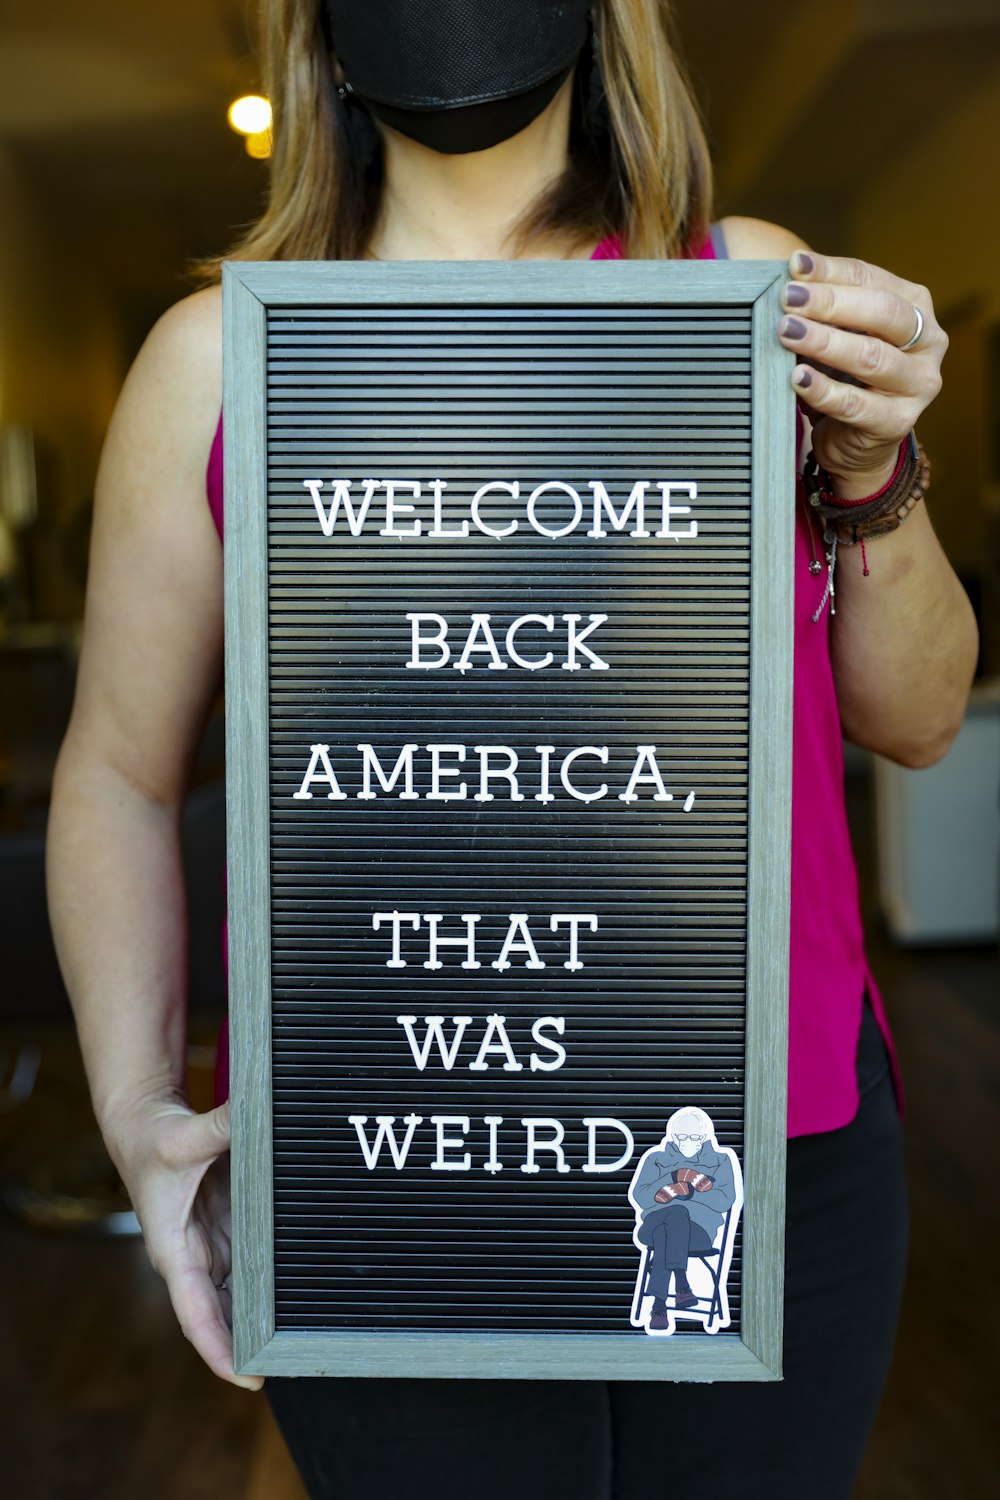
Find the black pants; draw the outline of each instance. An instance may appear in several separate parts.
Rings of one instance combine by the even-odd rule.
[[[900,1126],[881,1035],[867,1004],[857,1058],[861,1104],[853,1122],[837,1131],[791,1139],[788,1150],[784,1378],[780,1383],[685,1384],[643,1381],[309,1378],[267,1378],[264,1390],[312,1500],[658,1500],[681,1495],[704,1500],[849,1500],[890,1362],[904,1275],[908,1224]]]
[[[654,1209],[646,1215],[640,1228],[639,1237],[643,1243],[652,1246],[652,1258],[649,1271],[648,1290],[656,1299],[667,1299],[671,1272],[686,1272],[691,1254],[712,1250],[712,1239],[700,1225],[693,1222],[685,1205],[681,1202]]]

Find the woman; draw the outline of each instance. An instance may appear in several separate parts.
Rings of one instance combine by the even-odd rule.
[[[785,1381],[773,1385],[681,1386],[654,1382],[267,1380],[266,1393],[313,1496],[634,1496],[656,1494],[847,1497],[888,1369],[905,1258],[906,1221],[896,1077],[882,1005],[865,961],[843,803],[840,733],[908,766],[930,765],[944,753],[960,725],[977,650],[974,618],[921,505],[879,540],[839,550],[834,615],[805,505],[797,506],[791,1014]],[[927,289],[867,262],[814,252],[786,228],[747,217],[712,222],[711,171],[703,129],[669,41],[666,7],[655,0],[463,3],[272,0],[264,5],[264,77],[276,116],[269,208],[233,254],[246,258],[537,259],[688,256],[787,259],[790,273],[775,337],[802,356],[791,377],[831,504],[876,496],[899,470],[914,423],[938,391],[946,343]],[[189,770],[222,669],[222,546],[206,497],[206,464],[220,504],[221,313],[217,263],[206,265],[211,284],[173,305],[151,330],[126,379],[100,459],[83,649],[74,711],[56,771],[49,841],[51,914],[99,1121],[185,1334],[219,1376],[256,1390],[262,1379],[234,1375],[229,1331],[228,1102],[197,1116],[184,1095],[185,925],[177,830]]]

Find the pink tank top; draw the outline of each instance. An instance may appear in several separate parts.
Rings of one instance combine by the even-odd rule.
[[[809,574],[810,537],[798,479],[795,540],[791,885],[788,1110],[788,1137],[836,1129],[850,1122],[859,1106],[855,1062],[865,988],[888,1048],[898,1107],[903,1110],[903,1089],[882,999],[865,956],[856,867],[849,837],[844,796],[842,738],[829,649],[829,610],[813,621],[826,578]],[[206,469],[208,501],[221,538],[223,534],[223,469],[221,414]],[[215,1104],[228,1096],[228,1029],[225,1020],[220,1031],[215,1078]],[[695,259],[715,259],[727,255],[721,229],[716,222]],[[622,241],[613,234],[599,244],[591,259],[621,258]],[[789,458],[799,466],[804,432],[801,414],[796,412],[796,453]],[[223,929],[224,959],[228,965],[227,934]]]

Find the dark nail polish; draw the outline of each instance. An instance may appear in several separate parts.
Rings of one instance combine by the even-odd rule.
[[[795,383],[802,388],[808,388],[812,382],[812,372],[807,368],[803,368],[796,378]]]
[[[782,322],[780,330],[783,336],[793,339],[801,339],[807,334],[807,325],[801,320],[792,316],[788,316]]]
[[[786,303],[791,306],[796,306],[800,307],[806,304],[809,300],[809,291],[807,287],[792,283],[786,287],[785,296]]]
[[[805,252],[796,252],[794,257],[796,273],[809,274],[814,270],[814,261],[812,256]]]

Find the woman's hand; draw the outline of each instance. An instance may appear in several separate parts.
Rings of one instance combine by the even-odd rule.
[[[229,1102],[200,1115],[179,1101],[158,1099],[135,1106],[105,1131],[110,1151],[125,1184],[144,1235],[147,1253],[155,1270],[165,1279],[175,1314],[184,1333],[205,1362],[218,1376],[244,1388],[260,1390],[264,1377],[234,1375],[230,1292],[223,1282],[231,1274],[230,1141]]]
[[[861,498],[887,481],[898,457],[898,445],[940,388],[939,367],[948,343],[934,316],[929,292],[862,261],[821,256],[788,227],[733,215],[722,221],[731,258],[785,261],[795,282],[808,290],[808,300],[796,307],[783,288],[782,304],[807,327],[804,339],[789,340],[774,326],[779,343],[794,351],[813,378],[806,388],[794,384],[818,462],[834,476],[837,494],[848,499]],[[977,655],[977,627],[969,599],[936,538],[927,506],[918,505],[904,525],[872,543],[870,577],[865,577],[860,547],[843,547],[837,554],[837,614],[829,627],[831,660],[842,727],[847,739],[909,767],[931,766],[945,754],[961,726]],[[924,315],[924,333],[910,352],[899,349],[915,331],[914,303]],[[812,267],[800,267],[801,252],[811,257]]]
[[[940,366],[950,341],[937,322],[929,291],[866,261],[798,250],[788,258],[794,281],[783,287],[782,300],[789,316],[779,320],[778,335],[784,345],[802,358],[791,376],[812,428],[812,448],[818,463],[832,475],[847,481],[872,481],[868,490],[858,482],[851,483],[858,497],[880,487],[894,471],[900,443],[941,388]],[[913,336],[917,323],[914,307],[919,308],[925,322],[918,342],[904,353],[900,347]],[[837,378],[841,371],[857,383]]]

